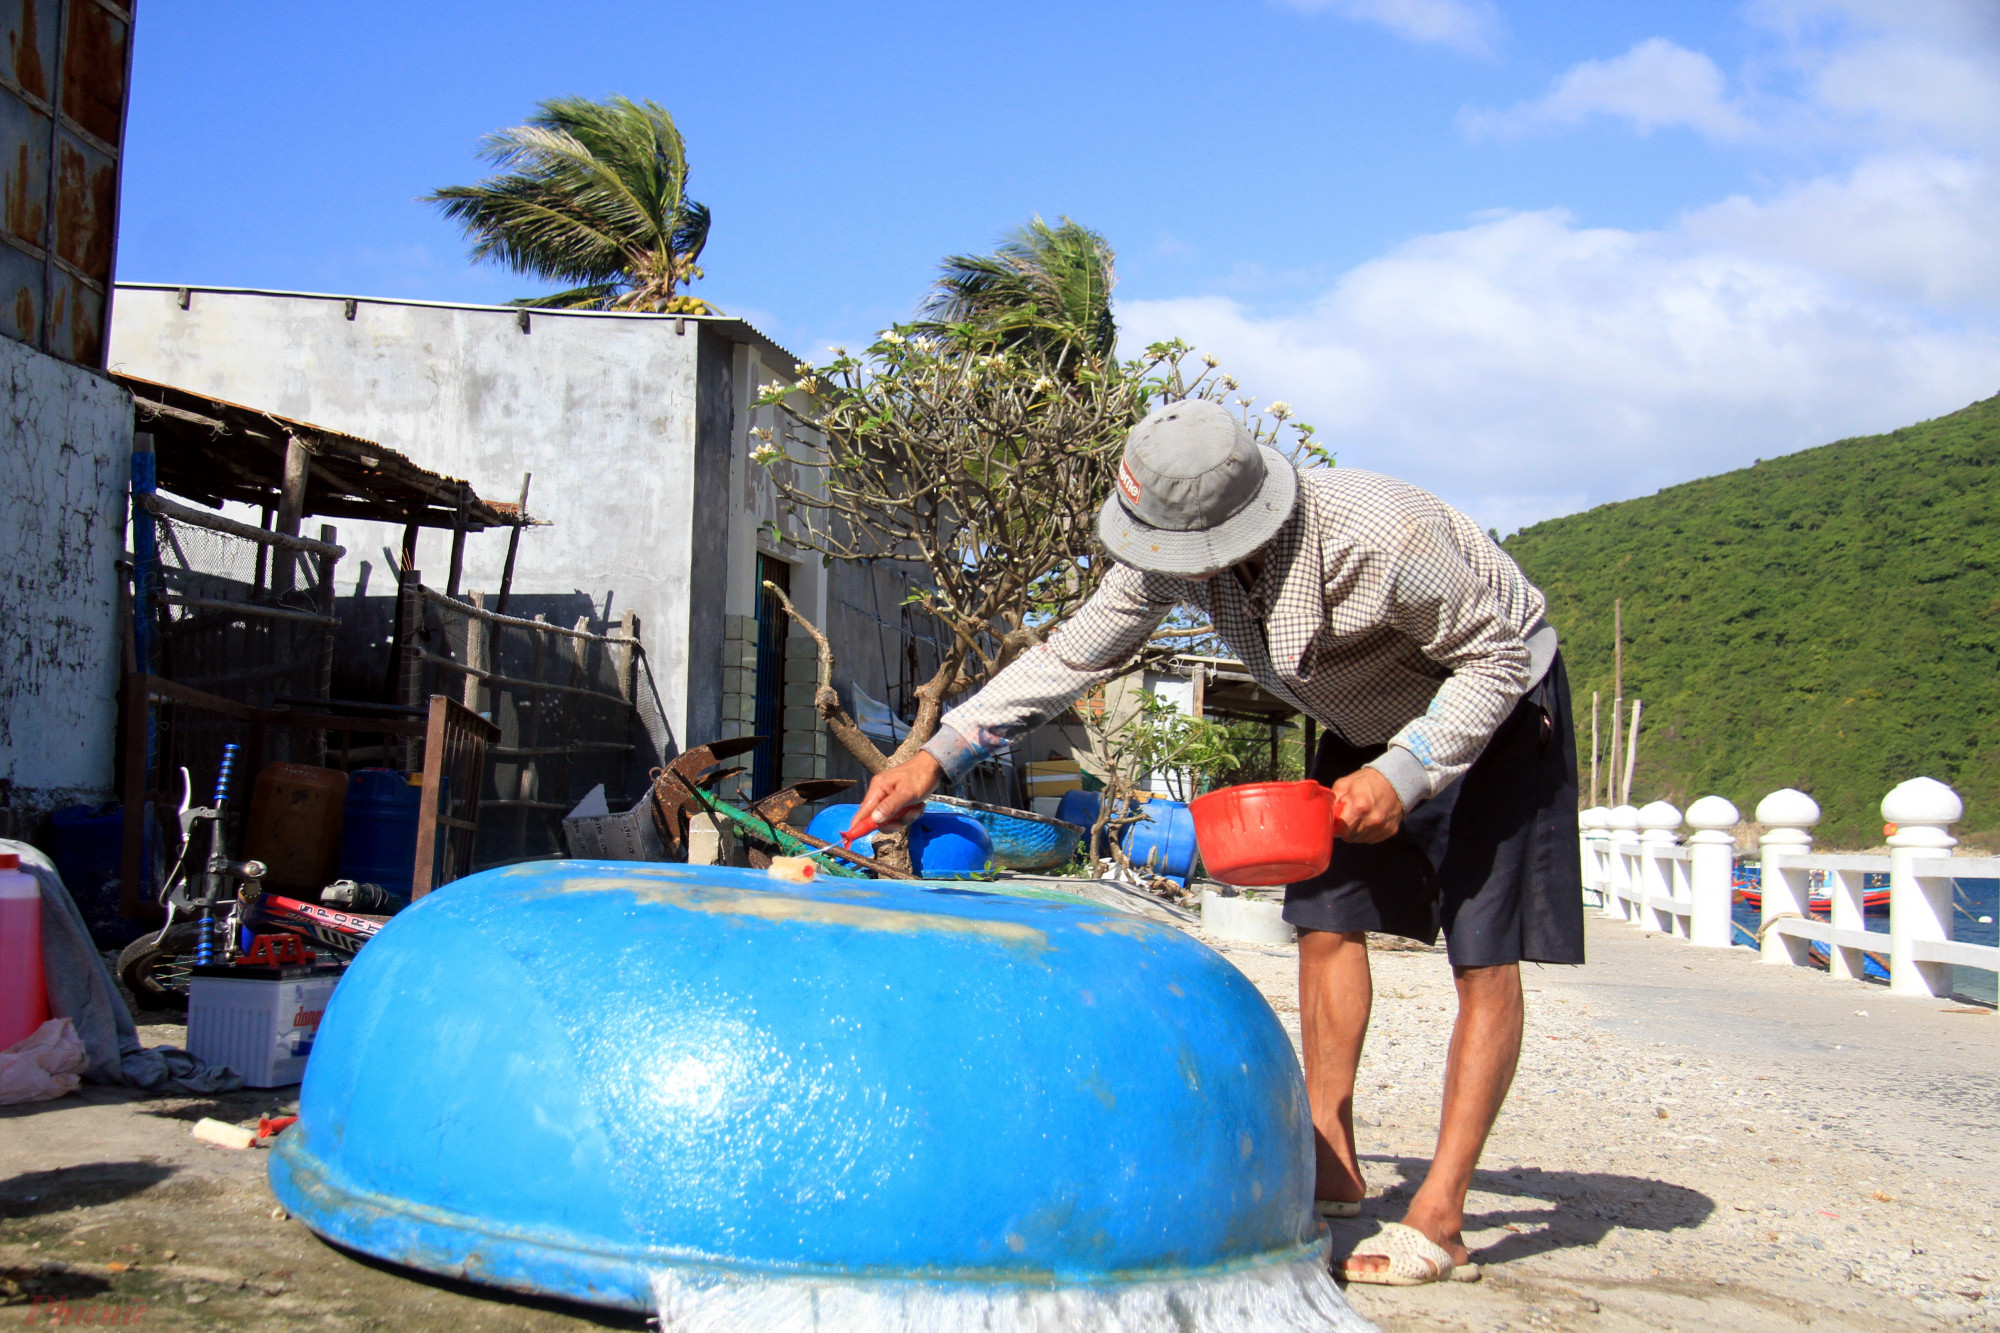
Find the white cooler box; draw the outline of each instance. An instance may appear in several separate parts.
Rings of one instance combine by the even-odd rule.
[[[195,968],[191,980],[185,1049],[210,1065],[225,1065],[242,1076],[247,1086],[266,1088],[300,1083],[323,1015],[341,974],[339,967],[215,965]]]

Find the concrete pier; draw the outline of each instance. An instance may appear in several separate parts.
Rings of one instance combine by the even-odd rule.
[[[1755,950],[1688,949],[1593,916],[1585,968],[1524,967],[1528,1026],[1517,1084],[1486,1154],[1469,1203],[1467,1241],[1487,1273],[1483,1283],[1406,1289],[1350,1286],[1349,1301],[1388,1331],[1447,1328],[1770,1329],[2000,1328],[2000,1136],[2000,1017],[1940,999],[1891,996],[1881,984],[1831,981],[1823,971],[1762,966]],[[1337,1224],[1336,1248],[1399,1216],[1430,1158],[1454,998],[1443,950],[1375,950],[1375,1010],[1355,1107],[1371,1198],[1358,1222]],[[1218,944],[1266,993],[1297,1036],[1295,954],[1290,950]]]

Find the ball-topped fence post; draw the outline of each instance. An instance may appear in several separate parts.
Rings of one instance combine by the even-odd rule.
[[[1693,831],[1688,838],[1691,899],[1689,942],[1706,947],[1731,947],[1732,939],[1734,828],[1741,820],[1735,805],[1719,795],[1707,795],[1695,801],[1686,812],[1685,823]]]
[[[1650,803],[1639,810],[1641,855],[1639,859],[1640,921],[1663,933],[1682,938],[1686,937],[1684,890],[1684,876],[1676,874],[1680,864],[1668,853],[1677,845],[1676,831],[1682,823],[1681,813],[1675,806],[1663,800]]]
[[[1785,868],[1784,857],[1810,854],[1812,841],[1811,829],[1821,818],[1820,808],[1809,795],[1788,787],[1767,795],[1756,807],[1755,819],[1768,827],[1760,840],[1762,906],[1760,916],[1761,953],[1764,963],[1800,966],[1809,962],[1809,941],[1769,929],[1772,922],[1785,917],[1809,919],[1809,894],[1806,870]]]
[[[1580,844],[1584,883],[1587,890],[1597,895],[1597,906],[1603,915],[1613,915],[1613,901],[1610,889],[1609,846],[1609,811],[1607,807],[1594,806],[1579,813]]]
[[[1889,839],[1891,869],[1890,992],[1900,994],[1946,997],[1953,989],[1953,967],[1949,964],[1916,960],[1912,946],[1918,942],[1942,942],[1952,938],[1951,880],[1942,878],[1919,878],[1914,872],[1915,862],[1949,856],[1957,841],[1948,829],[1963,816],[1963,802],[1949,786],[1924,776],[1899,784],[1881,801],[1883,818],[1897,827]]]
[[[1613,916],[1643,926],[1644,919],[1637,900],[1639,895],[1636,870],[1637,855],[1640,849],[1638,811],[1631,805],[1619,805],[1608,812],[1610,891],[1613,902]]]

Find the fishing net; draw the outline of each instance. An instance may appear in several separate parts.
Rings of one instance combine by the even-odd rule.
[[[145,612],[153,634],[147,669],[164,678],[226,699],[261,707],[283,697],[324,698],[330,676],[333,650],[332,583],[334,556],[259,541],[184,517],[150,515],[159,556],[145,588]]]

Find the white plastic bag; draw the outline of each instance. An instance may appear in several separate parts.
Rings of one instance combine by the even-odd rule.
[[[35,1032],[0,1053],[0,1106],[55,1099],[75,1091],[90,1061],[86,1049],[69,1017],[45,1021]]]

